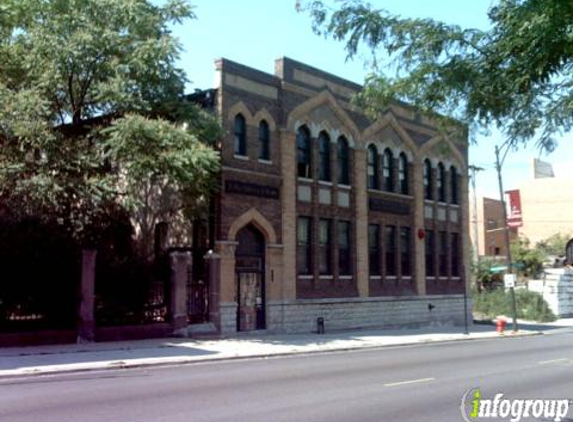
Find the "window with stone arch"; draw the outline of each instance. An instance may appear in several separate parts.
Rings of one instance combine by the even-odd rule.
[[[409,188],[408,165],[408,159],[406,154],[403,151],[399,156],[399,179],[400,193],[405,195],[409,194]]]
[[[260,121],[259,126],[259,159],[264,160],[270,160],[270,135],[269,126],[265,119]]]
[[[424,199],[429,200],[433,200],[433,194],[434,184],[432,172],[432,165],[429,159],[425,159],[423,166],[423,173],[424,195]]]
[[[389,148],[385,148],[382,159],[383,176],[384,180],[384,190],[388,192],[394,192],[394,156],[392,152]]]
[[[235,116],[234,123],[234,155],[247,156],[247,144],[246,123],[245,119],[243,115],[239,113]]]
[[[444,165],[440,162],[438,165],[437,172],[437,179],[438,201],[440,202],[445,202],[446,198],[445,173],[445,169]]]
[[[312,178],[312,162],[311,139],[310,132],[307,127],[303,125],[304,126],[299,127],[297,131],[296,141],[297,149],[297,176],[304,178]]]
[[[331,181],[330,168],[330,138],[328,134],[324,131],[319,133],[318,142],[319,161],[318,170],[318,176],[319,180],[324,181]]]
[[[344,185],[350,185],[350,172],[349,151],[349,147],[347,139],[343,136],[338,137],[338,183]]]
[[[377,149],[375,145],[371,144],[368,148],[367,153],[367,185],[369,189],[379,189],[378,180],[378,153]]]
[[[457,169],[453,164],[450,168],[450,202],[453,204],[459,204],[459,177]]]

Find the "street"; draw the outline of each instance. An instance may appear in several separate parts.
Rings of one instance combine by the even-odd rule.
[[[0,381],[0,422],[36,422],[96,421],[117,422],[288,421],[372,421],[463,421],[460,410],[461,396],[470,388],[480,388],[484,397],[502,393],[509,398],[573,398],[573,333],[563,332],[556,334],[517,338],[464,341],[347,352],[337,352],[297,356],[204,363],[164,368],[117,370],[64,375],[6,379]],[[573,421],[572,406],[564,420]]]

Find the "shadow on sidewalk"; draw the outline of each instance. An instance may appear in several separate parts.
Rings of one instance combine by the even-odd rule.
[[[213,355],[217,353],[197,347],[193,347],[187,342],[186,347],[177,347],[178,339],[165,339],[160,342],[156,341],[152,344],[137,344],[140,342],[132,342],[128,345],[118,346],[111,343],[96,343],[78,346],[73,345],[42,347],[30,347],[7,350],[0,350],[0,371],[23,368],[59,365],[72,365],[86,363],[111,362],[118,365],[123,361],[138,359],[155,359],[179,357],[183,358]]]

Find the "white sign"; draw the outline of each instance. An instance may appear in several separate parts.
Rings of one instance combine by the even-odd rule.
[[[511,288],[515,287],[516,275],[514,274],[505,274],[504,277],[504,287],[507,288]]]

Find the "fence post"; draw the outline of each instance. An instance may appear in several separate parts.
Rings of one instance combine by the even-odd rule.
[[[211,250],[203,257],[207,261],[208,279],[208,285],[209,297],[208,301],[209,307],[209,321],[214,324],[218,333],[222,332],[221,331],[220,298],[220,269],[221,259],[219,255]]]
[[[189,269],[192,260],[190,252],[173,252],[170,254],[171,272],[171,293],[170,308],[172,319],[173,334],[179,336],[188,337],[187,326],[187,285]]]
[[[94,249],[82,249],[82,268],[80,292],[80,301],[78,313],[77,343],[93,342],[95,338],[94,296],[95,286],[95,277],[96,259],[97,251]]]

